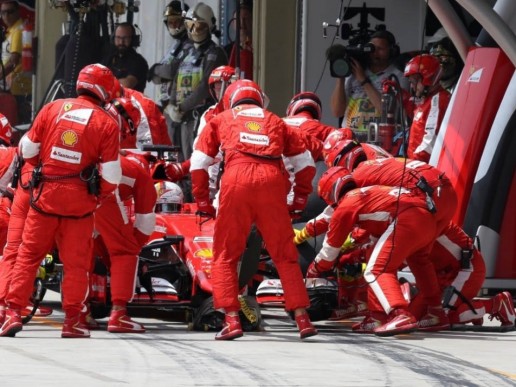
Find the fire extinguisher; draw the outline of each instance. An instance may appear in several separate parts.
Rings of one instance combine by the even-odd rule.
[[[33,26],[29,21],[25,21],[22,33],[22,68],[24,72],[32,72],[33,68],[33,54],[32,50],[33,30]]]
[[[378,139],[380,146],[388,152],[391,152],[393,148],[393,140],[395,133],[395,117],[397,105],[397,95],[396,84],[391,80],[385,80],[382,85],[381,103],[382,109],[380,122],[379,124]]]

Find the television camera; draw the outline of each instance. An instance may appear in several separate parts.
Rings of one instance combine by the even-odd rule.
[[[346,77],[351,74],[352,64],[351,60],[354,59],[358,61],[362,67],[367,67],[369,56],[375,49],[374,45],[369,42],[371,36],[374,32],[387,29],[384,24],[377,24],[374,30],[369,29],[370,25],[368,21],[369,15],[372,15],[376,20],[385,21],[385,8],[367,8],[366,3],[361,7],[349,7],[345,9],[343,21],[348,20],[360,14],[360,21],[357,28],[353,28],[352,24],[348,23],[343,23],[339,17],[336,21],[336,25],[323,22],[323,37],[327,38],[327,28],[331,27],[339,29],[339,37],[343,40],[347,40],[349,45],[335,44],[329,47],[326,52],[326,56],[330,63],[330,73],[332,77]]]

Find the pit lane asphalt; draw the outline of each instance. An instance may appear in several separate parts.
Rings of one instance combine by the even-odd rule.
[[[163,316],[136,318],[148,328],[146,334],[112,334],[105,331],[92,331],[91,339],[60,339],[63,312],[56,308],[51,316],[35,318],[14,338],[0,338],[0,383],[1,387],[16,386],[239,386],[516,386],[516,332],[475,331],[454,331],[434,333],[419,333],[389,338],[353,334],[350,329],[352,321],[330,322],[316,322],[320,334],[300,342],[294,322],[280,309],[263,309],[265,331],[248,333],[233,342],[215,342],[213,332],[190,332],[185,323],[177,320],[164,319]],[[58,295],[49,292],[45,304],[59,309]],[[485,330],[493,330],[499,323],[485,319]]]

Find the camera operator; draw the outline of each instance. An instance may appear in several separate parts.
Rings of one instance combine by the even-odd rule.
[[[382,82],[394,74],[399,79],[402,88],[408,90],[408,84],[402,73],[392,62],[400,53],[393,34],[385,30],[375,32],[371,37],[370,44],[375,47],[369,54],[364,64],[352,57],[350,58],[351,76],[337,78],[335,87],[331,97],[331,110],[334,116],[343,118],[341,127],[350,127],[355,133],[359,141],[366,143],[369,123],[379,121],[381,114],[381,92]]]

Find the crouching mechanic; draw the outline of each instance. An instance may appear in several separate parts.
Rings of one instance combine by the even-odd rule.
[[[109,332],[122,333],[142,333],[146,330],[142,325],[131,320],[127,313],[127,303],[133,299],[138,259],[138,254],[154,229],[155,221],[154,207],[156,200],[156,194],[153,181],[149,173],[148,165],[135,155],[129,154],[120,158],[122,173],[121,181],[115,193],[104,200],[96,210],[95,215],[95,229],[101,236],[109,254],[107,265],[110,272],[111,298],[113,305],[107,328]],[[123,133],[127,131],[127,127],[137,127],[140,119],[139,111],[133,107],[134,102],[128,99],[121,98],[113,100],[106,108],[113,116],[112,108],[116,110],[122,119]],[[131,219],[123,204],[128,201],[134,201],[135,221]],[[99,327],[94,320],[86,319],[90,329]]]
[[[422,161],[389,157],[368,160],[361,154],[365,153],[360,144],[344,140],[342,144],[336,144],[335,149],[327,154],[326,161],[327,165],[343,166],[351,168],[355,182],[360,188],[378,184],[394,187],[400,186],[409,190],[426,202],[427,207],[432,214],[437,226],[435,238],[441,235],[450,222],[457,205],[457,196],[454,188],[446,175],[434,167]],[[421,291],[425,296],[428,305],[435,310],[441,307],[441,294],[433,265],[428,259],[415,263],[407,262],[415,277]]]
[[[217,115],[206,125],[197,142],[191,161],[191,173],[194,195],[200,212],[215,217],[215,210],[209,199],[208,169],[221,147],[224,158],[224,170],[220,186],[220,199],[217,217],[215,222],[213,247],[214,259],[212,270],[214,307],[225,311],[225,325],[215,338],[219,340],[231,340],[243,335],[238,313],[240,306],[238,299],[237,265],[240,257],[245,248],[247,237],[253,223],[261,233],[280,276],[284,290],[287,310],[293,310],[301,339],[318,334],[311,323],[305,308],[309,306],[309,300],[297,259],[298,253],[292,241],[294,237],[289,216],[289,209],[286,203],[287,189],[282,162],[282,154],[290,157],[296,173],[295,195],[300,198],[290,210],[301,209],[300,203],[306,204],[306,198],[312,189],[311,181],[315,173],[314,164],[300,137],[277,116],[264,109],[264,95],[259,86],[252,81],[241,80],[232,84],[226,91],[231,109]]]
[[[99,201],[110,195],[120,181],[121,175],[119,156],[119,128],[101,105],[111,99],[114,82],[113,74],[105,66],[94,64],[85,67],[79,73],[76,88],[78,98],[59,99],[44,106],[36,118],[30,130],[21,140],[19,150],[22,157],[35,167],[31,181],[31,206],[28,212],[23,235],[6,300],[8,306],[3,324],[0,328],[0,336],[13,336],[22,329],[21,310],[28,304],[37,270],[43,258],[56,241],[66,274],[63,279],[63,308],[65,316],[61,337],[90,337],[89,330],[81,324],[80,317],[88,292],[88,275],[92,254],[93,213]],[[89,177],[96,175],[91,171],[100,166],[99,186]]]
[[[127,303],[131,301],[134,295],[136,275],[138,263],[138,253],[147,242],[150,235],[154,229],[156,217],[154,211],[157,196],[153,181],[146,166],[138,159],[129,155],[121,158],[122,176],[121,182],[115,194],[105,199],[97,209],[95,213],[95,228],[100,234],[109,254],[109,262],[112,308],[107,328],[108,332],[121,333],[142,333],[146,331],[142,325],[132,320],[127,313]],[[135,218],[133,222],[128,215],[123,202],[133,199]]]
[[[354,190],[357,186],[349,171],[342,167],[332,167],[319,180],[319,194],[328,205],[336,207],[329,223],[329,227],[322,248],[308,269],[307,277],[320,277],[322,273],[333,269],[342,246],[355,225],[369,232],[371,236],[378,239],[363,276],[369,285],[368,294],[368,306],[370,313],[362,322],[354,325],[352,329],[358,333],[374,333],[380,336],[387,336],[415,331],[418,326],[417,319],[407,310],[408,304],[402,294],[397,278],[397,269],[406,260],[415,264],[428,260],[428,254],[434,242],[436,223],[431,212],[426,207],[424,200],[401,187],[373,186]],[[412,232],[420,224],[425,224],[424,229],[418,227],[418,233]]]
[[[513,301],[509,291],[502,292],[491,298],[475,298],[479,293],[484,282],[486,269],[482,254],[474,245],[472,239],[458,226],[451,222],[442,234],[436,240],[429,258],[435,268],[440,287],[443,293],[443,304],[445,317],[441,308],[433,308],[425,303],[425,299],[419,293],[412,298],[408,309],[420,319],[419,330],[425,330],[434,331],[436,327],[447,324],[452,326],[470,323],[474,325],[482,325],[484,315],[489,314],[490,319],[495,318],[499,320],[503,329],[510,329],[514,328],[516,318]]]

